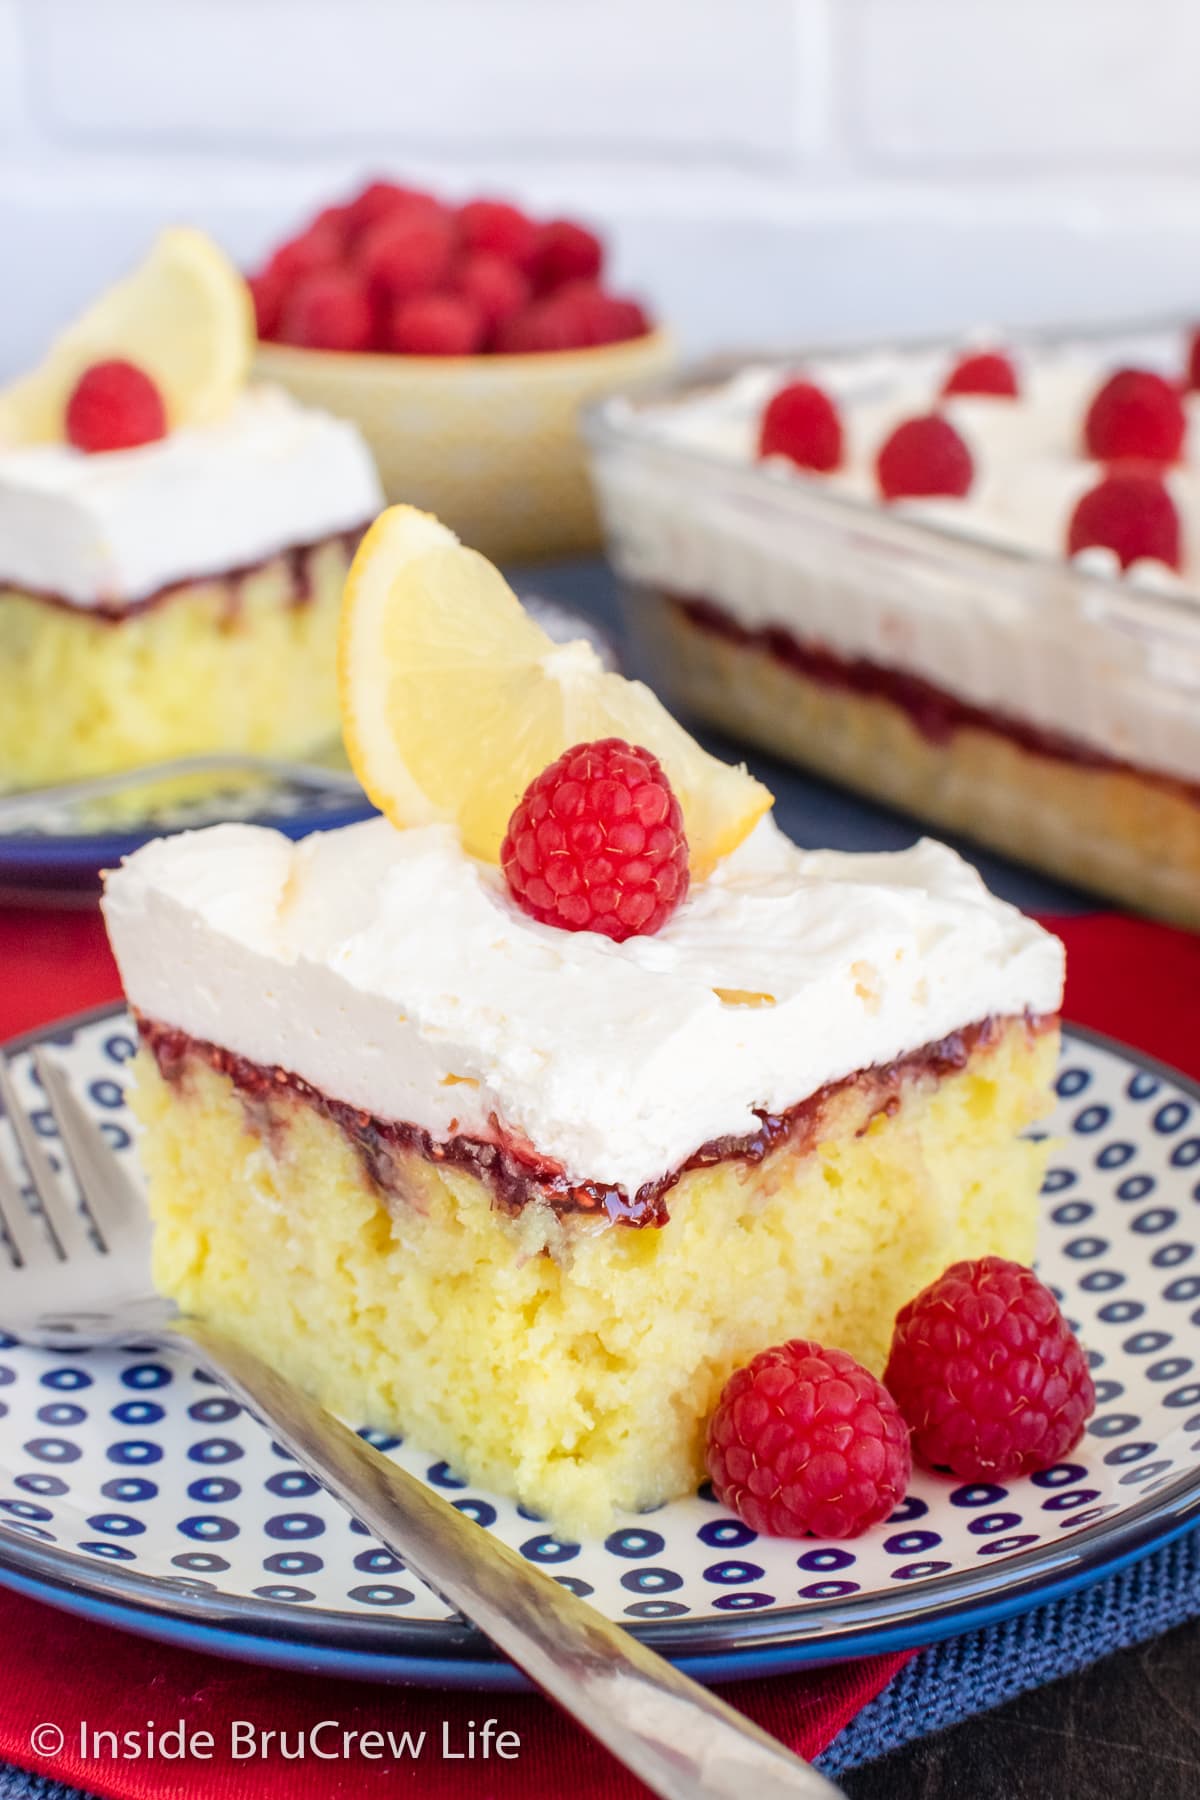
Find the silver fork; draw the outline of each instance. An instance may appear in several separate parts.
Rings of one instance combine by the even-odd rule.
[[[31,1210],[0,1155],[0,1224],[8,1241],[7,1266],[0,1245],[0,1327],[31,1346],[80,1348],[135,1343],[183,1349],[261,1421],[287,1450],[419,1577],[461,1613],[663,1800],[828,1800],[840,1790],[746,1719],[422,1485],[253,1354],[196,1318],[184,1317],[153,1291],[150,1276],[150,1226],[141,1192],[74,1094],[63,1070],[37,1050],[32,1058],[88,1216],[61,1185],[0,1055],[0,1095],[39,1206]]]

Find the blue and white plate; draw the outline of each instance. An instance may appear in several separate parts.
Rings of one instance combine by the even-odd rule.
[[[1039,1247],[1039,1263],[1087,1346],[1097,1382],[1098,1410],[1072,1459],[1026,1481],[966,1484],[918,1473],[907,1501],[885,1525],[851,1544],[759,1538],[704,1492],[621,1522],[604,1541],[570,1546],[504,1498],[472,1488],[417,1443],[373,1440],[475,1520],[697,1674],[721,1679],[921,1643],[1012,1614],[1097,1579],[1183,1531],[1200,1516],[1200,1088],[1113,1044],[1074,1032],[1065,1041]],[[517,1685],[516,1672],[344,1512],[231,1400],[181,1358],[141,1352],[47,1353],[0,1341],[0,1581],[65,1607],[139,1632],[250,1659],[332,1673],[482,1687]],[[119,1154],[134,1157],[122,1075],[135,1046],[127,1016],[112,1008],[44,1033]],[[19,1083],[35,1102],[28,1037],[11,1048]],[[54,1122],[43,1109],[35,1122],[53,1148]]]

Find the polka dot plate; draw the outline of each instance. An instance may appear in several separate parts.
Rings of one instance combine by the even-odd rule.
[[[1069,1460],[1026,1481],[969,1484],[918,1473],[906,1502],[882,1527],[849,1544],[763,1539],[732,1517],[705,1490],[645,1515],[624,1517],[602,1542],[571,1546],[505,1498],[474,1489],[417,1444],[373,1437],[374,1443],[532,1561],[700,1675],[719,1679],[924,1642],[1013,1613],[1098,1578],[1180,1532],[1200,1516],[1200,1088],[1112,1044],[1075,1032],[1065,1038],[1038,1259],[1090,1353],[1099,1401],[1086,1438]],[[516,1672],[341,1509],[240,1408],[182,1358],[144,1351],[47,1353],[0,1342],[0,1580],[71,1609],[147,1634],[256,1660],[370,1677],[483,1687],[517,1684]],[[118,1154],[134,1158],[122,1076],[135,1045],[126,1015],[106,1008],[46,1035]],[[35,1109],[38,1097],[25,1039],[10,1049],[18,1080]],[[39,1107],[34,1120],[53,1153],[54,1121]]]

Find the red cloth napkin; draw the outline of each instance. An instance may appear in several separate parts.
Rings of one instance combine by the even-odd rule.
[[[227,1799],[412,1793],[431,1800],[468,1793],[493,1800],[536,1800],[570,1791],[600,1800],[627,1800],[646,1791],[549,1704],[531,1695],[465,1695],[381,1687],[255,1668],[125,1635],[0,1589],[0,1640],[5,1646],[4,1686],[0,1701],[0,1759],[121,1800],[179,1800],[198,1793]],[[1148,922],[1105,914],[1047,920],[1067,942],[1069,956],[1067,1017],[1127,1041],[1200,1078],[1200,938]],[[0,914],[0,1039],[70,1011],[116,997],[119,983],[95,915],[16,911]],[[735,1685],[728,1696],[765,1728],[806,1757],[814,1757],[902,1666],[907,1657],[891,1654],[804,1674]],[[321,1720],[337,1720],[339,1730],[426,1732],[419,1760],[286,1760],[278,1748],[264,1757],[234,1761],[229,1748],[233,1720],[286,1733],[289,1746]],[[180,1722],[215,1737],[212,1760],[101,1760],[80,1754],[80,1723],[102,1731],[165,1729]],[[491,1719],[521,1740],[515,1760],[449,1758],[442,1752],[465,1750],[470,1722]],[[41,1723],[60,1726],[67,1739],[61,1751],[38,1753],[30,1736]]]

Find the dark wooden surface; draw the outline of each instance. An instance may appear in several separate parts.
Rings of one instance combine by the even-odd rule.
[[[1057,1682],[844,1776],[841,1784],[849,1800],[1197,1800],[1200,1790],[1200,1624],[1194,1624],[1111,1657],[1079,1675]]]
[[[1039,1690],[842,1777],[847,1800],[1200,1800],[1200,1627],[1199,1623],[1107,1659],[1082,1673]],[[751,752],[745,759],[775,792],[779,821],[798,842],[853,850],[900,848],[921,834],[914,822]],[[519,572],[516,583],[578,607],[620,638],[620,626],[610,573],[598,560]],[[1064,913],[1094,908],[1098,901],[961,842],[957,846],[979,867],[992,890],[1027,910]],[[735,759],[747,754],[699,731],[712,748]]]

